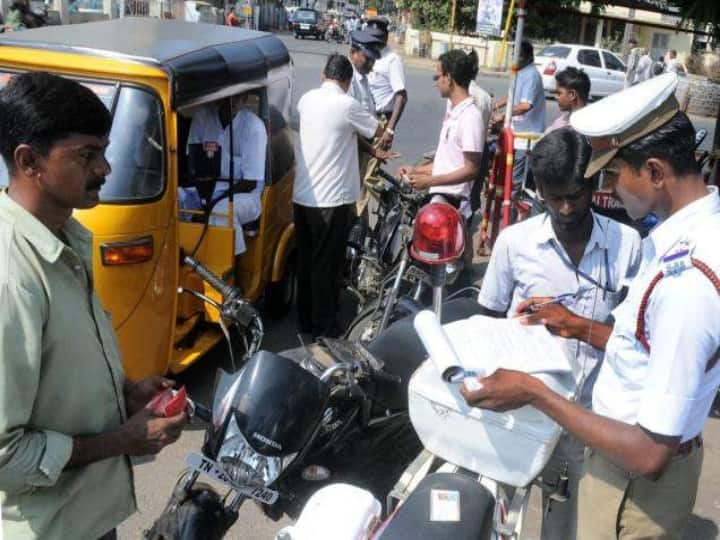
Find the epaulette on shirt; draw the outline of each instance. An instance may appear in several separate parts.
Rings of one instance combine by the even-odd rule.
[[[648,353],[650,352],[650,344],[646,336],[645,327],[645,317],[650,298],[655,287],[664,277],[677,275],[691,268],[696,268],[712,283],[716,291],[720,296],[720,279],[710,266],[704,262],[692,256],[693,246],[686,239],[676,245],[670,252],[661,259],[661,270],[653,277],[641,299],[637,317],[635,337],[643,346]],[[708,362],[706,366],[706,372],[713,368],[720,358],[720,350]]]
[[[692,258],[692,246],[688,241],[684,240],[677,244],[675,248],[661,259],[661,269],[664,277],[679,274],[693,267]]]

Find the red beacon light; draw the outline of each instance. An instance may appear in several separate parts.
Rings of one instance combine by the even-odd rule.
[[[437,265],[449,263],[459,259],[462,255],[465,247],[465,239],[462,218],[458,210],[446,203],[437,202],[426,205],[419,210],[415,219],[411,249],[411,254],[414,259],[429,265]]]

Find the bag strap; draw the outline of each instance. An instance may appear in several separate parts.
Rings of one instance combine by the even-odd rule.
[[[647,307],[652,293],[657,285],[666,275],[666,271],[660,271],[651,281],[642,297],[637,317],[635,337],[643,346],[648,353],[650,352],[650,344],[645,335],[645,316],[647,311]],[[720,295],[720,279],[707,264],[700,260],[692,257],[690,259],[692,266],[699,270],[704,276],[708,278],[715,288],[717,293]],[[708,362],[706,368],[706,372],[710,371],[720,360],[720,348],[713,357]]]

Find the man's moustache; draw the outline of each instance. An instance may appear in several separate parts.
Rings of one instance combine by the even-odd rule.
[[[103,178],[89,183],[88,184],[86,188],[87,191],[95,190],[99,190],[105,183],[107,181]]]

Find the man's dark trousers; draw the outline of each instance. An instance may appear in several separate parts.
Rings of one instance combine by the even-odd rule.
[[[355,214],[355,203],[334,207],[317,208],[294,204],[294,218],[298,260],[298,324],[300,332],[320,336],[337,336],[340,330],[336,327],[336,317],[338,310],[338,300],[346,254],[346,247],[350,225]]]

